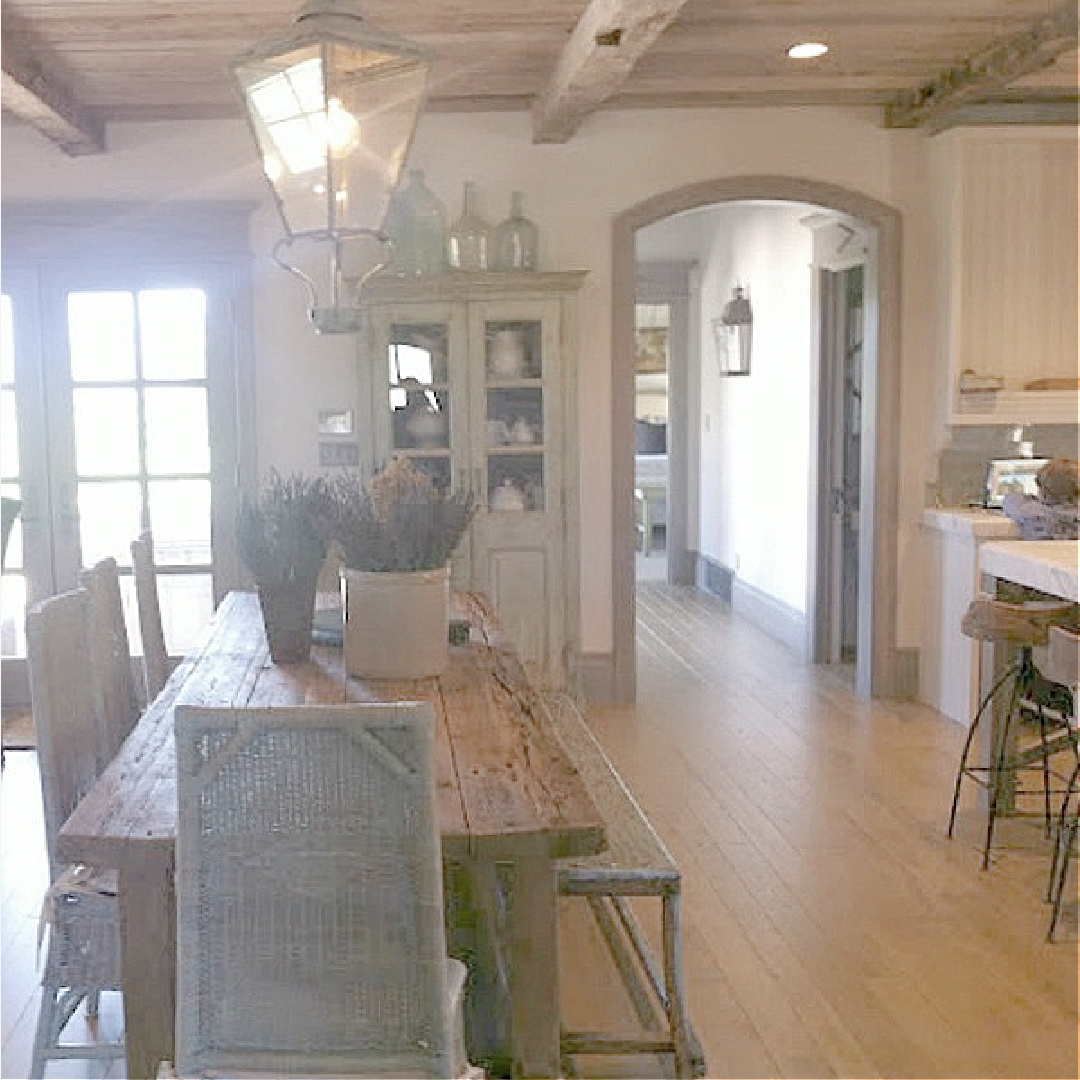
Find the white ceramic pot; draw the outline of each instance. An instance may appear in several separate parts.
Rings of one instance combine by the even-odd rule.
[[[522,331],[517,329],[499,329],[492,334],[490,356],[491,373],[500,378],[518,378],[524,374],[525,362],[525,343]]]
[[[344,610],[344,661],[347,674],[375,678],[416,678],[440,674],[448,663],[449,592],[449,565],[434,570],[409,572],[377,572],[342,569],[342,582]]]

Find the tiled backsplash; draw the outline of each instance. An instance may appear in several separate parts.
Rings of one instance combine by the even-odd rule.
[[[994,425],[990,426],[961,426],[953,428],[951,442],[940,452],[936,488],[928,493],[927,502],[942,506],[962,506],[982,501],[987,463],[992,459],[1019,457],[1017,445],[1012,438],[1014,428],[1008,426]],[[1050,458],[1059,457],[1076,459],[1078,455],[1078,425],[1033,425],[1023,427],[1023,439],[1032,443],[1034,456]]]

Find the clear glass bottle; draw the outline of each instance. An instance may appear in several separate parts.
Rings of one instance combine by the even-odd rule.
[[[462,215],[450,228],[448,244],[448,256],[450,269],[464,271],[482,271],[488,269],[491,252],[491,227],[475,212],[476,186],[473,181],[465,181],[463,191],[463,204]]]
[[[405,276],[439,274],[446,270],[447,230],[446,213],[442,203],[425,184],[423,170],[413,168],[409,173],[409,184],[394,195],[386,222],[386,231],[393,243],[390,266],[394,273]]]
[[[500,270],[520,270],[533,271],[537,269],[538,259],[538,230],[536,225],[523,214],[523,194],[519,191],[513,191],[511,197],[511,215],[497,226],[494,233],[494,268]]]

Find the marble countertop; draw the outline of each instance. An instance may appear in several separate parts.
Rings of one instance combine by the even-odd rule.
[[[979,550],[979,568],[985,573],[1076,602],[1080,599],[1078,588],[1078,554],[1080,547],[1077,540],[1049,540],[1035,541],[1006,540],[986,542]]]
[[[998,510],[979,508],[928,508],[923,511],[922,519],[925,526],[942,532],[962,534],[979,540],[1019,538],[1020,532],[1018,524]]]

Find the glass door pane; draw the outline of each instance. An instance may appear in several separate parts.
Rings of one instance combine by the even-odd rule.
[[[488,510],[499,512],[543,511],[545,507],[544,452],[545,448],[544,368],[542,322],[535,319],[487,320],[484,325]]]
[[[3,523],[2,582],[0,586],[0,655],[7,657],[25,657],[24,611],[26,598],[21,520],[15,514],[16,509],[21,508],[21,492],[17,417],[18,413],[15,391],[15,349],[11,297],[5,293],[0,299],[0,495],[3,499]]]
[[[425,471],[441,484],[449,485],[451,481],[451,436],[452,426],[450,372],[450,325],[446,322],[395,321],[390,324],[387,352],[392,453],[408,456],[413,464]]]
[[[143,527],[153,529],[166,639],[172,654],[186,652],[212,612],[210,463],[205,294],[196,288],[70,292],[68,296],[69,349],[81,558],[84,567],[110,554],[126,569],[130,564],[129,543]]]

